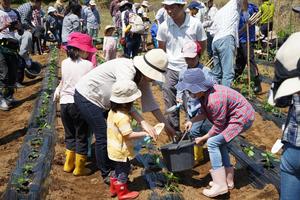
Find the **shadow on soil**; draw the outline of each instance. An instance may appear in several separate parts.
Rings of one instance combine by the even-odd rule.
[[[25,135],[26,131],[27,131],[27,127],[25,127],[25,128],[17,130],[13,132],[8,135],[4,136],[5,137],[0,138],[0,145],[3,145],[11,142],[12,141],[13,141]]]

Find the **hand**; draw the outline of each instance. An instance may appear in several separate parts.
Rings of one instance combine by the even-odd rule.
[[[168,124],[170,123],[165,123],[165,130],[168,136],[169,140],[173,141],[173,139],[176,135],[176,131],[173,127]]]
[[[185,131],[190,131],[192,127],[192,122],[191,121],[187,121],[184,126],[185,126]]]
[[[205,143],[205,138],[203,137],[199,137],[195,138],[195,140],[196,144],[201,145],[203,145],[204,141]]]
[[[155,129],[149,124],[145,121],[143,121],[145,120],[141,121],[141,125],[144,131],[145,130],[154,140],[155,142],[157,138],[157,135]]]
[[[55,90],[54,94],[53,99],[54,102],[58,100],[60,95],[60,89],[58,86]]]

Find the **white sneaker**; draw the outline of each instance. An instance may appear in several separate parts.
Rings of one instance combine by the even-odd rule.
[[[7,111],[9,110],[9,106],[6,101],[5,99],[1,98],[0,103],[0,110]]]

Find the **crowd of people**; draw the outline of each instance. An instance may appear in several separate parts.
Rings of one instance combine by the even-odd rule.
[[[187,113],[184,128],[195,142],[194,151],[195,163],[199,163],[203,158],[202,146],[206,141],[212,169],[210,171],[212,178],[208,188],[203,190],[203,195],[212,198],[226,193],[234,187],[234,168],[230,162],[227,145],[233,139],[251,127],[255,116],[255,111],[245,97],[232,88],[232,82],[244,71],[249,55],[251,76],[254,81],[253,89],[256,94],[262,90],[252,45],[257,39],[254,25],[249,26],[249,39],[245,31],[251,17],[256,13],[261,13],[261,31],[264,39],[272,29],[274,5],[270,0],[263,0],[260,7],[245,0],[230,0],[220,9],[215,6],[213,0],[192,1],[188,6],[186,0],[164,0],[161,7],[155,15],[155,20],[151,24],[148,15],[150,4],[147,0],[137,3],[126,1],[113,0],[110,5],[112,24],[106,26],[104,30],[103,53],[106,61],[98,66],[95,56],[97,50],[93,45],[99,34],[101,15],[94,0],[85,0],[83,6],[76,0],[66,2],[57,0],[54,6],[49,6],[45,24],[43,20],[45,17],[41,8],[41,0],[33,0],[20,6],[17,10],[10,8],[10,0],[1,0],[0,19],[0,38],[1,42],[0,55],[0,109],[9,110],[17,80],[19,56],[23,59],[29,69],[32,64],[30,55],[36,46],[39,52],[46,50],[45,44],[50,41],[65,49],[67,57],[61,64],[61,80],[54,93],[54,100],[59,100],[61,111],[61,117],[65,132],[66,156],[63,171],[78,176],[89,175],[92,171],[85,166],[87,161],[89,133],[92,132],[95,138],[96,167],[100,170],[104,183],[110,185],[110,193],[112,197],[118,196],[118,199],[135,199],[139,192],[128,190],[128,177],[131,168],[130,162],[135,156],[133,139],[149,136],[154,140],[158,139],[156,131],[143,117],[132,104],[141,97],[142,112],[151,112],[158,121],[164,123],[165,130],[170,139],[176,140],[180,131],[179,109],[165,116],[156,102],[151,90],[151,82],[161,83],[165,109],[181,103]],[[281,161],[281,199],[294,199],[300,191],[299,160],[298,154],[300,150],[299,108],[300,82],[299,50],[300,34],[295,32],[277,52],[275,64],[275,75],[271,90],[270,103],[281,107],[290,107],[282,138],[284,149]],[[205,52],[213,61],[212,70],[202,64],[200,59]],[[131,125],[132,118],[136,120],[141,127],[141,131],[135,131]],[[147,39],[150,31],[154,49],[148,50]],[[200,129],[209,120],[210,130],[204,134]],[[116,53],[119,45],[123,46],[123,54],[118,57]],[[294,11],[300,14],[300,7],[295,7]],[[139,55],[140,51],[146,51],[144,55]]]

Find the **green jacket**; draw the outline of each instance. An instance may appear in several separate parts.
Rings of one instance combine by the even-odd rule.
[[[275,11],[275,7],[273,2],[271,1],[273,0],[268,0],[270,1],[265,1],[259,8],[260,13],[261,11],[262,17],[260,23],[262,24],[266,24],[266,23],[274,21],[273,20],[274,13]]]

